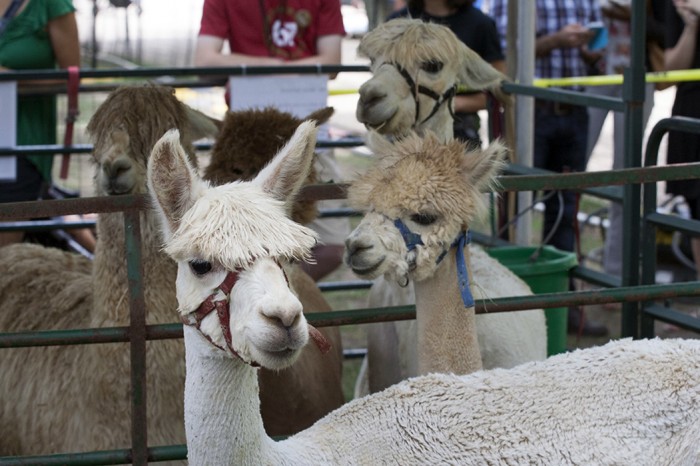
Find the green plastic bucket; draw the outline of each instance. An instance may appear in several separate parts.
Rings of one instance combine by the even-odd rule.
[[[578,264],[575,253],[561,250],[551,246],[543,246],[536,261],[529,260],[538,247],[506,246],[487,249],[488,254],[500,262],[528,284],[534,293],[543,293],[564,292],[569,290],[569,271]],[[547,342],[548,355],[560,354],[566,351],[567,339],[567,307],[545,309],[548,343]]]

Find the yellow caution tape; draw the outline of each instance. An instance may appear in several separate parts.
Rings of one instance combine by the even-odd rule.
[[[582,85],[588,86],[607,85],[619,85],[623,83],[623,74],[616,74],[614,75],[596,76],[574,77],[566,78],[534,79],[532,84],[536,87],[544,87]],[[661,82],[700,81],[700,69],[695,69],[691,70],[680,70],[664,72],[651,72],[645,74],[646,82],[654,83]]]
[[[354,94],[358,93],[358,89],[332,89],[330,90],[329,91],[329,95],[333,96],[336,95],[345,95]]]

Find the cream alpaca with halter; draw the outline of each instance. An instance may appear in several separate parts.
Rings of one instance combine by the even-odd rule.
[[[382,24],[363,37],[358,50],[359,54],[370,58],[373,76],[361,86],[356,115],[360,122],[386,136],[402,137],[414,131],[419,134],[434,133],[441,142],[453,141],[452,95],[458,83],[467,85],[473,89],[488,89],[508,108],[513,100],[501,91],[500,86],[506,78],[460,41],[447,27],[412,19],[395,19]],[[544,312],[539,309],[489,315],[481,313],[476,319],[478,336],[484,368],[513,367],[524,362],[547,358],[547,339]],[[418,370],[417,363],[422,347],[416,340],[425,341],[430,339],[416,333],[416,323],[407,321],[375,324],[368,327],[368,356],[358,377],[355,397],[383,389],[407,377],[425,373]],[[527,284],[478,246],[471,246],[470,251],[473,275],[472,282],[474,296],[484,299],[533,294]],[[413,283],[396,283],[379,276],[370,291],[370,308],[413,304],[414,298]],[[460,323],[434,304],[432,312],[445,320],[444,325],[459,328]],[[423,368],[427,370],[449,367],[447,362],[434,361],[435,366]]]
[[[313,232],[288,220],[290,202],[311,164],[315,139],[315,126],[304,122],[290,142],[254,181],[210,187],[195,174],[180,146],[176,132],[168,132],[154,148],[148,170],[150,191],[162,219],[166,250],[178,263],[177,293],[179,314],[188,324],[184,329],[186,356],[185,420],[189,465],[449,464],[471,465],[550,464],[698,464],[700,425],[700,340],[622,341],[558,356],[506,370],[482,371],[466,376],[435,374],[408,380],[380,393],[355,400],[331,413],[306,430],[278,443],[266,435],[261,419],[256,365],[277,370],[291,365],[311,336],[299,302],[288,287],[283,269],[288,260],[306,258],[315,241]],[[210,313],[197,325],[194,316],[211,297],[225,312]],[[232,274],[237,277],[222,288],[221,284]]]
[[[385,274],[392,282],[407,283],[412,280],[415,287],[418,358],[418,373],[440,372],[469,373],[482,368],[475,321],[474,300],[471,294],[472,276],[469,263],[468,227],[485,207],[483,191],[491,189],[502,166],[506,148],[495,142],[485,150],[465,151],[465,145],[457,140],[443,145],[434,134],[428,133],[422,138],[412,133],[393,145],[381,136],[371,135],[369,142],[377,164],[353,182],[348,192],[348,203],[355,208],[366,212],[365,216],[346,241],[346,262],[356,274],[364,278],[375,278]]]

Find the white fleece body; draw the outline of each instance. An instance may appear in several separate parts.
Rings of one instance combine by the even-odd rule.
[[[495,369],[462,376],[435,374],[409,379],[382,392],[355,400],[330,414],[305,431],[277,444],[264,434],[259,414],[255,369],[223,356],[191,328],[184,328],[187,351],[186,425],[191,465],[440,464],[480,465],[546,464],[647,465],[694,465],[700,463],[700,340],[623,340],[526,364],[513,369]]]

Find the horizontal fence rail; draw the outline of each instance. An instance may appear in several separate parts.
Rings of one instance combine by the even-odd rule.
[[[597,186],[654,183],[661,181],[700,178],[700,162],[653,167],[621,169],[607,171],[572,173],[552,173],[528,175],[499,176],[496,191],[523,191],[532,190],[583,189]],[[147,195],[119,195],[42,201],[32,201],[9,204],[0,204],[0,221],[9,218],[21,218],[44,217],[73,214],[112,212],[146,208],[148,204]],[[340,182],[339,184],[320,184],[305,186],[298,197],[303,200],[345,199],[348,185]]]
[[[146,389],[145,378],[145,341],[182,338],[182,325],[177,323],[146,326],[140,252],[139,211],[149,208],[146,195],[120,196],[68,199],[0,204],[0,221],[91,213],[124,212],[128,255],[127,259],[130,293],[131,324],[127,327],[53,330],[15,333],[0,333],[0,349],[39,346],[114,343],[119,342],[131,344],[132,419],[132,449],[0,459],[0,465],[57,464],[97,465],[156,462],[185,459],[185,445],[147,447],[145,410]],[[557,174],[515,164],[508,168],[510,175],[500,177],[499,191],[527,191],[573,189],[611,200],[621,200],[621,186],[654,184],[660,181],[700,178],[700,163],[659,166],[595,172]],[[619,279],[578,266],[571,273],[610,288],[574,292],[552,293],[476,301],[476,313],[490,313],[618,302],[629,303],[647,303],[682,296],[700,296],[700,281],[665,285],[650,284],[620,287]],[[368,66],[323,66],[173,68],[141,68],[129,70],[81,70],[81,92],[105,92],[136,78],[178,78],[183,86],[191,87],[221,85],[225,76],[284,74],[333,74],[343,72],[369,72]],[[415,319],[415,306],[398,306],[387,308],[352,309],[308,314],[308,321],[319,327]],[[622,100],[568,91],[536,88],[504,82],[504,91],[578,105],[594,106],[624,112],[627,104]],[[88,154],[92,151],[92,144],[1,147],[0,155],[40,154],[50,156],[63,153]],[[695,331],[700,331],[699,321],[660,306],[644,305],[645,312],[651,317]],[[300,198],[310,200],[345,199],[347,191],[346,184],[326,184],[305,187]],[[68,79],[68,72],[60,70],[29,70],[0,74],[0,81]],[[679,221],[663,214],[649,213],[645,221],[651,226],[663,225],[690,233],[698,232],[696,223]],[[351,282],[319,283],[324,293],[339,290],[369,288],[373,282],[360,280]],[[356,137],[339,140],[318,142],[318,147],[359,147],[365,143]],[[699,123],[690,121],[664,123],[659,131],[680,127],[695,131]],[[65,86],[59,85],[30,91],[34,93],[65,93]],[[1,229],[27,229],[29,222],[0,223]],[[325,216],[358,215],[348,208],[325,212]],[[94,225],[90,222],[65,222],[59,228],[76,228]],[[486,244],[499,240],[475,233],[475,238]],[[206,142],[195,145],[198,151],[210,150],[213,144]],[[33,228],[52,228],[61,222],[48,221]],[[177,86],[179,82],[161,82],[168,86]],[[650,137],[656,144],[657,132]],[[113,82],[97,82],[108,78]],[[97,80],[86,85],[86,80]]]

